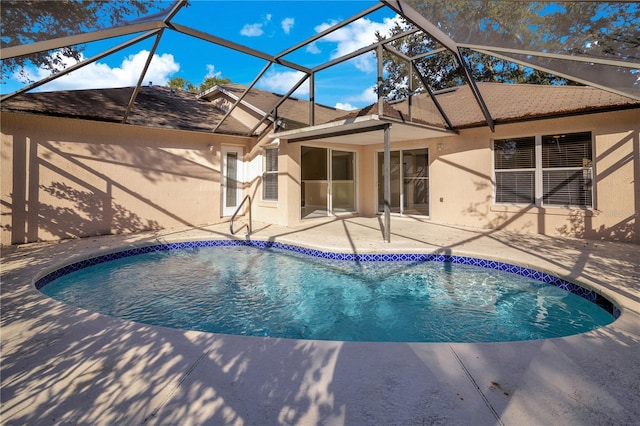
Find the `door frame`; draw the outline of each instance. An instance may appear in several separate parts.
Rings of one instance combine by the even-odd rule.
[[[349,149],[335,148],[313,144],[305,144],[301,146],[300,157],[301,177],[302,175],[302,147],[321,149],[326,152],[326,163],[327,177],[324,185],[326,196],[326,202],[324,212],[327,217],[332,216],[336,217],[356,214],[359,210],[358,199],[358,151]],[[333,161],[332,154],[334,151],[350,153],[353,154],[353,174],[354,196],[353,202],[354,206],[354,210],[350,211],[338,212],[333,212],[333,174],[332,169]],[[301,202],[299,210],[301,220],[307,219],[309,215],[302,214],[305,208]],[[302,202],[303,196],[304,180],[300,188]],[[317,217],[317,215],[310,215],[313,217]]]
[[[429,147],[409,147],[407,148],[396,148],[390,151],[393,152],[399,152],[400,158],[399,180],[400,202],[398,212],[392,213],[390,215],[411,217],[430,218],[431,216],[431,163],[429,163],[427,172],[428,198],[429,211],[427,215],[419,214],[409,214],[405,213],[404,203],[405,201],[404,185],[405,173],[403,165],[403,156],[405,151],[410,151],[423,149],[427,150],[427,154],[430,158],[431,151]],[[375,210],[378,215],[384,212],[378,209],[380,205],[379,186],[381,183],[379,180],[379,168],[381,165],[378,161],[379,153],[384,152],[376,149],[374,157],[375,183]]]
[[[228,217],[234,214],[239,204],[241,203],[244,190],[244,172],[243,149],[242,147],[234,146],[221,146],[221,172],[220,187],[221,213],[222,217]],[[236,200],[235,206],[227,206],[227,155],[230,153],[237,153]]]

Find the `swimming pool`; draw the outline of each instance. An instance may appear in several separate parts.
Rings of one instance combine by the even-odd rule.
[[[218,333],[321,340],[421,342],[486,342],[540,339],[582,333],[611,323],[619,313],[609,301],[596,293],[551,275],[519,266],[469,257],[435,254],[373,254],[333,253],[265,241],[233,240],[211,240],[141,247],[96,257],[69,265],[46,275],[36,282],[36,287],[51,297],[88,310],[148,324]]]

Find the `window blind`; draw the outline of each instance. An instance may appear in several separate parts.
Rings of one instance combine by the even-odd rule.
[[[494,143],[494,160],[496,183],[495,181],[496,191],[495,198],[497,203],[507,203],[530,204],[535,202],[535,137],[496,140]]]
[[[593,147],[591,131],[578,133],[549,135],[499,140],[494,141],[494,167],[496,192],[495,203],[532,203],[546,205],[585,207],[593,207]],[[535,181],[542,183],[542,187],[536,190]]]
[[[581,133],[542,136],[542,167],[547,168],[570,167],[590,167],[592,162],[592,144],[590,131]]]
[[[263,187],[263,200],[278,200],[278,147],[274,148],[266,148],[264,151],[264,167],[262,187]]]
[[[501,203],[520,203],[531,204],[535,202],[535,172],[533,171],[496,171],[496,202]]]
[[[562,170],[547,170],[543,171],[543,203],[551,205],[574,206],[587,207],[592,205],[592,188],[591,169],[568,170],[564,169]]]
[[[526,169],[535,167],[535,137],[528,137],[524,138],[497,140],[494,143],[494,156],[496,169]]]

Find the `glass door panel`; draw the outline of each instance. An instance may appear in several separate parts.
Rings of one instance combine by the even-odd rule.
[[[242,197],[243,186],[242,165],[242,149],[235,147],[222,147],[222,174],[221,187],[222,197],[222,212],[223,216],[230,216],[234,214]]]
[[[428,174],[429,162],[427,149],[418,149],[416,150],[406,150],[402,152],[403,158],[403,214],[424,215],[429,215],[429,178]]]
[[[390,151],[391,188],[390,207],[391,212],[410,215],[429,215],[429,162],[427,149],[414,149],[416,150]],[[378,213],[382,213],[384,209],[384,152],[379,152],[377,158],[378,198]]]
[[[328,181],[327,150],[323,148],[306,147],[304,145],[301,149],[301,217],[326,216],[328,213]]]
[[[334,213],[355,212],[355,154],[352,152],[347,152],[331,150],[331,168],[332,172],[331,181],[331,201],[332,205],[331,211]]]
[[[400,213],[400,207],[401,189],[400,184],[401,180],[400,173],[400,155],[399,151],[392,151],[390,154],[390,169],[391,187],[390,208],[392,213]],[[378,212],[384,212],[384,153],[379,151],[377,164],[378,174]]]
[[[227,153],[226,158],[226,165],[225,172],[226,182],[225,186],[226,190],[225,195],[225,207],[237,207],[237,184],[238,180],[237,171],[237,162],[238,158],[236,153]]]
[[[350,213],[356,211],[355,153],[328,149],[302,146],[301,151],[301,218],[322,217],[334,214]]]

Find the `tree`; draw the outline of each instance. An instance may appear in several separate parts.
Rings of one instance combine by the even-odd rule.
[[[217,85],[228,84],[232,81],[228,78],[221,78],[213,76],[209,76],[211,77],[206,77],[199,87],[200,92],[204,92],[208,89]]]
[[[499,40],[503,47],[520,48],[530,48],[534,50],[568,54],[587,53],[596,56],[606,54],[609,59],[637,61],[640,57],[640,25],[640,5],[636,2],[616,2],[594,1],[569,2],[503,1],[431,0],[407,0],[408,3],[434,23],[444,32],[451,35],[456,41],[481,45],[495,43]]]
[[[571,84],[568,80],[554,75],[523,66],[511,61],[497,58],[468,49],[461,49],[461,54],[471,72],[471,76],[475,81],[488,82],[554,84]],[[464,76],[462,70],[451,52],[446,51],[427,56],[423,59],[415,61],[415,65],[419,72],[432,90],[439,90],[464,84]],[[383,59],[386,75],[382,88],[384,96],[390,99],[398,99],[406,97],[410,91],[409,80],[409,63],[400,59],[392,53],[385,51]],[[442,48],[442,46],[422,32],[418,32],[389,43],[392,47],[410,57],[415,56]],[[389,35],[393,36],[413,27],[405,21],[392,29]],[[419,74],[413,71],[412,84],[413,91],[424,86]],[[377,33],[378,40],[386,38]]]
[[[37,42],[100,29],[121,24],[133,18],[160,10],[160,4],[145,0],[101,1],[63,0],[49,1],[3,0],[0,14],[2,22],[1,39],[1,48]],[[25,57],[20,57],[2,60],[2,77],[18,70],[23,78],[28,79],[23,69],[29,62],[38,67],[54,72],[64,67],[65,59],[72,58],[79,61],[84,46],[70,46],[55,51],[41,52]]]
[[[637,24],[640,20],[640,5],[631,3],[607,4],[588,2],[553,4],[542,2],[515,2],[448,0],[406,0],[409,4],[445,33],[457,42],[475,45],[488,45],[524,50],[533,50],[572,55],[585,55],[625,61],[638,61],[640,42]],[[514,60],[531,61],[536,65],[553,70],[561,61],[553,59],[529,57],[515,53],[505,53],[502,59],[469,49],[461,49],[461,53],[475,81],[518,83],[555,84],[578,84],[564,78],[518,64]],[[436,90],[461,84],[463,80],[460,68],[449,51],[426,56],[416,64],[430,87]],[[382,90],[387,98],[403,98],[409,93],[408,64],[386,50],[383,58],[386,75]],[[391,42],[393,48],[411,57],[443,48],[440,44],[423,33],[419,32]],[[403,21],[393,28],[388,36],[399,34],[411,28],[413,24]],[[636,77],[630,69],[623,70],[620,75],[616,74],[616,78],[628,78],[631,87]],[[412,84],[415,89],[423,86],[419,78],[414,72]],[[566,62],[561,64],[569,75],[571,63]],[[387,35],[377,34],[379,40],[385,39]]]
[[[180,77],[175,77],[171,79],[168,83],[168,87],[187,91],[196,93],[200,93],[205,91],[208,89],[217,85],[229,84],[232,81],[228,78],[222,78],[213,76],[206,77],[201,84],[197,87],[188,81]]]
[[[186,80],[181,77],[174,77],[168,81],[168,87],[176,89],[183,90],[191,92],[195,92],[197,91],[195,86],[188,81]]]

